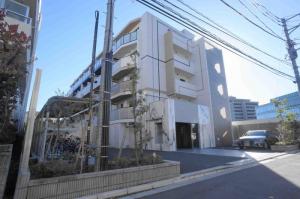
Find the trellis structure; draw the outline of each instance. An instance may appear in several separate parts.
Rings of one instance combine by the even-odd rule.
[[[56,97],[51,97],[43,107],[36,117],[34,130],[32,144],[31,152],[32,156],[36,158],[40,161],[42,161],[46,158],[45,155],[47,155],[51,149],[51,145],[53,136],[56,130],[56,138],[60,136],[64,136],[65,133],[69,130],[65,128],[60,129],[62,122],[68,119],[70,120],[75,117],[83,114],[88,111],[89,102],[89,98],[78,98],[72,97],[54,96]],[[83,128],[81,138],[82,142],[86,142],[85,137],[86,129]],[[51,128],[51,124],[55,124],[57,129]]]

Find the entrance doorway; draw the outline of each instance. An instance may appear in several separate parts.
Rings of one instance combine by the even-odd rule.
[[[190,148],[192,148],[192,144],[191,129],[191,124],[187,123],[176,123],[176,139],[177,149]]]

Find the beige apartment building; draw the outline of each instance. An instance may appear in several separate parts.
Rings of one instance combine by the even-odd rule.
[[[221,50],[207,42],[202,38],[197,39],[193,34],[185,30],[179,31],[151,14],[146,12],[144,15],[131,21],[115,36],[113,46],[113,57],[111,105],[110,146],[115,147],[122,145],[130,148],[134,146],[134,136],[132,124],[134,120],[132,98],[133,91],[132,82],[132,73],[138,70],[138,78],[135,90],[139,90],[146,100],[145,102],[149,107],[142,120],[145,134],[149,134],[151,138],[146,144],[146,149],[173,151],[184,148],[206,148],[218,146],[227,146],[232,144],[231,121],[225,73],[222,52]],[[72,84],[68,95],[81,98],[89,96],[90,82],[90,75],[88,67]],[[98,58],[95,68],[96,74],[94,85],[95,90],[99,90],[101,74],[100,75],[101,62]],[[93,134],[90,139],[96,140]]]
[[[27,64],[27,71],[26,78],[22,81],[24,82],[20,87],[21,97],[15,110],[14,114],[14,118],[18,121],[18,126],[20,130],[23,127],[26,110],[28,99],[29,92],[31,79],[32,75],[35,56],[38,34],[40,26],[41,18],[41,0],[0,0],[0,9],[5,11],[6,17],[3,19],[10,25],[18,25],[18,30],[19,32],[23,31],[27,36],[32,38],[31,40],[30,47],[27,51],[27,53],[24,59]]]

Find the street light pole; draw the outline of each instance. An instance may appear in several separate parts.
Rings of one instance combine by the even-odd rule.
[[[299,27],[300,26],[296,26],[292,28],[288,29],[287,26],[287,21],[296,16],[298,16],[298,14],[288,19],[282,18],[281,21],[283,25],[285,34],[287,41],[287,47],[290,59],[291,59],[292,64],[295,76],[295,83],[297,84],[299,96],[300,94],[300,78],[298,68],[296,61],[298,55],[297,54],[297,50],[295,49],[295,45],[294,41],[290,39],[290,33],[291,33]]]
[[[97,151],[96,164],[95,171],[102,171],[107,168],[108,158],[109,131],[110,119],[110,109],[111,101],[110,103],[111,91],[111,87],[112,65],[112,44],[113,40],[112,36],[113,32],[113,26],[114,4],[114,0],[108,0],[107,2],[106,23],[105,30],[104,45],[101,64],[101,74],[100,97],[100,101],[98,111],[99,111],[98,116],[98,126]]]

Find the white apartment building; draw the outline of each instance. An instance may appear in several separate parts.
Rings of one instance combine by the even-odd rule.
[[[151,135],[152,139],[147,144],[147,149],[173,151],[183,148],[205,148],[219,146],[231,146],[232,142],[231,127],[231,121],[225,73],[223,59],[221,50],[210,44],[202,38],[196,39],[194,35],[185,30],[179,31],[151,14],[147,12],[141,17],[131,21],[114,37],[113,52],[114,65],[112,71],[111,115],[110,136],[110,146],[119,147],[124,140],[124,147],[134,147],[134,135],[132,125],[133,119],[131,74],[136,66],[139,76],[136,90],[141,90],[146,98],[146,102],[149,106],[149,110],[146,114],[143,121],[144,131]],[[85,97],[89,96],[90,81],[88,68],[73,82],[68,96]],[[100,62],[98,58],[95,70],[97,75],[94,85],[95,90],[99,90],[100,80]],[[129,55],[136,51],[138,55],[135,62]]]
[[[39,29],[41,20],[41,0],[0,0],[0,9],[5,11],[6,15],[4,20],[10,25],[18,25],[18,30],[19,32],[23,31],[27,36],[32,38],[31,39],[30,47],[27,51],[26,57],[24,57],[25,62],[30,63],[27,66],[27,72],[26,77],[23,81],[23,83],[20,88],[21,94],[21,98],[20,98],[16,109],[14,113],[14,117],[18,122],[18,128],[21,130],[24,124],[24,121],[27,105],[29,94],[30,84],[32,76],[34,61]]]

